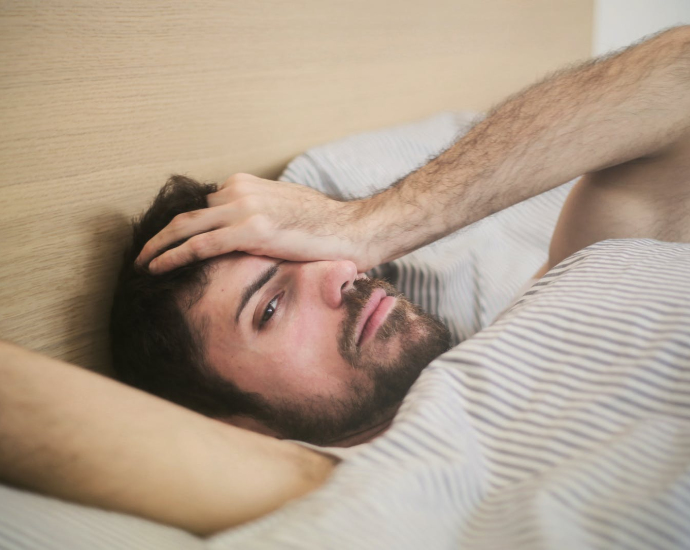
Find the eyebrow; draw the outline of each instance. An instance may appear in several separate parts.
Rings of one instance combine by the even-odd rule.
[[[242,294],[241,300],[236,312],[235,320],[235,324],[237,324],[243,310],[253,295],[271,280],[277,273],[280,265],[283,261],[279,261],[259,275],[253,282],[246,286]]]

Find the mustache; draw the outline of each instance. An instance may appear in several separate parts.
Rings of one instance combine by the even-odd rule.
[[[355,317],[355,321],[368,302],[374,291],[381,288],[385,290],[387,295],[397,297],[401,295],[395,287],[386,281],[381,279],[362,279],[353,280],[353,289],[343,294],[342,301],[345,307],[348,311],[348,315]]]
[[[355,334],[358,320],[364,308],[368,302],[374,290],[381,288],[385,290],[388,296],[398,297],[402,295],[395,287],[386,281],[381,279],[366,279],[358,279],[353,282],[353,288],[342,295],[342,302],[346,310],[346,316],[343,322],[339,340],[342,348],[346,348],[350,354],[355,353],[357,348]]]

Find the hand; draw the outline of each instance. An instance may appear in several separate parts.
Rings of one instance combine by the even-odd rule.
[[[305,186],[261,179],[248,174],[234,174],[217,192],[207,195],[208,208],[180,214],[145,245],[137,259],[137,264],[144,265],[150,262],[149,269],[152,273],[162,273],[182,266],[186,264],[235,251],[296,261],[348,259],[354,262],[361,272],[377,265],[370,246],[358,236],[367,236],[360,224],[362,216],[358,201],[340,202]],[[182,244],[161,254],[162,250],[174,243],[184,240]]]

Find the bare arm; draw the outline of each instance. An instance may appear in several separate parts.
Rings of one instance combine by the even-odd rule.
[[[653,155],[587,174],[578,181],[571,191],[562,209],[551,240],[548,263],[543,268],[544,272],[579,250],[589,245],[606,239],[623,238],[645,238],[671,242],[690,242],[690,135]]]
[[[678,27],[609,58],[564,71],[508,99],[447,151],[380,194],[352,202],[337,202],[309,189],[259,179],[243,174],[232,176],[220,191],[209,196],[209,209],[179,216],[147,244],[139,259],[144,264],[173,242],[189,238],[185,243],[162,254],[150,267],[155,272],[172,269],[189,262],[236,250],[291,260],[352,259],[361,271],[396,258],[507,207],[551,189],[575,177],[658,153],[672,146],[690,132],[690,27]]]
[[[559,73],[507,100],[447,151],[385,192],[363,203],[364,207],[391,218],[382,226],[395,227],[375,235],[374,239],[388,241],[386,254],[381,259],[390,260],[512,205],[551,189],[576,177],[671,149],[690,133],[690,27],[678,27],[613,57]]]
[[[205,535],[257,518],[317,488],[328,478],[335,465],[330,458],[301,447],[240,429],[202,416],[94,373],[0,342],[0,481],[85,504],[136,515]]]

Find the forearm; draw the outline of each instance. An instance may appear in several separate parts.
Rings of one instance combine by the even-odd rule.
[[[563,72],[507,100],[447,151],[388,190],[360,204],[362,211],[375,214],[368,217],[373,223],[359,227],[371,235],[371,242],[384,243],[385,255],[379,261],[389,261],[505,208],[555,187],[580,175],[658,152],[688,132],[690,125],[690,51],[689,26],[672,30],[614,57]]]
[[[23,487],[81,503],[137,515],[204,535],[259,517],[320,486],[333,469],[333,462],[324,456],[299,447],[215,421],[93,373],[0,342],[0,480]]]

